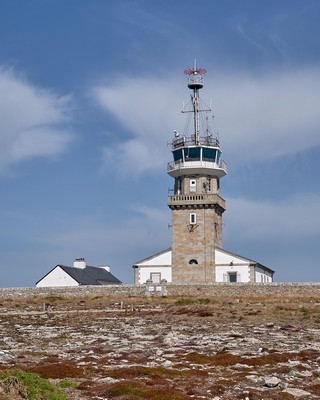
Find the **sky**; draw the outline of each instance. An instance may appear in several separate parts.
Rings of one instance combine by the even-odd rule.
[[[171,217],[166,198],[174,182],[166,173],[166,165],[172,158],[170,147],[174,129],[182,130],[185,122],[180,110],[190,97],[184,70],[193,66],[195,58],[198,66],[207,70],[201,96],[207,102],[211,101],[214,114],[214,131],[219,138],[229,174],[221,180],[221,195],[226,199],[227,209],[223,216],[223,248],[259,262],[274,270],[276,282],[319,281],[320,207],[320,2],[316,0],[175,0],[0,0],[0,246],[1,264],[0,287],[31,287],[57,264],[71,265],[75,258],[84,257],[89,265],[110,265],[112,273],[125,283],[133,283],[132,264],[171,246]]]

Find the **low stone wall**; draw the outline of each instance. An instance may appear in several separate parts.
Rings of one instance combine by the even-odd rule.
[[[288,297],[292,296],[297,297],[320,297],[320,282],[315,283],[284,283],[254,284],[238,283],[228,284],[224,283],[187,285],[166,285],[167,296],[194,297],[212,297],[216,296],[223,297],[261,296],[280,297]],[[17,297],[20,298],[34,296],[39,297],[58,296],[69,297],[102,296],[108,295],[118,297],[138,297],[147,295],[152,296],[162,296],[161,291],[157,290],[156,286],[152,292],[147,290],[146,285],[137,286],[131,285],[117,285],[113,286],[88,286],[55,288],[0,288],[0,300]]]

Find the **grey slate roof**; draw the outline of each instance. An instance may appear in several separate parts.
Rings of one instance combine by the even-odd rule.
[[[51,273],[55,268],[59,267],[71,277],[80,285],[112,285],[121,284],[122,282],[104,268],[91,266],[87,266],[83,269],[79,268],[62,265],[58,265],[36,283],[40,282],[43,278]]]
[[[99,267],[90,266],[86,266],[84,269],[59,265],[61,269],[62,269],[74,279],[81,285],[90,285],[113,284],[121,284],[121,281],[109,272],[103,268]]]

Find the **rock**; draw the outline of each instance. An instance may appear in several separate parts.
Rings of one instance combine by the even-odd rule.
[[[291,370],[290,371],[288,375],[292,377],[303,378],[308,378],[313,376],[313,373],[309,371]]]
[[[245,378],[255,383],[259,383],[261,381],[261,377],[251,374],[252,375],[247,375]]]
[[[285,390],[284,389],[283,393],[287,393],[293,395],[295,397],[299,397],[310,396],[311,394],[311,393],[301,389],[293,388],[289,388]]]
[[[168,368],[172,367],[173,363],[172,361],[168,360],[167,360],[163,362],[162,365],[163,367]]]
[[[270,328],[274,327],[274,323],[270,322],[269,322],[264,325],[268,328]]]
[[[1,350],[0,353],[0,360],[6,360],[14,358],[14,356],[9,353],[9,352],[5,350]]]
[[[229,333],[229,337],[236,338],[234,339],[239,338],[244,338],[244,335],[242,333],[234,331],[232,331]]]
[[[266,377],[265,379],[264,386],[271,388],[276,387],[278,386],[281,381],[279,378],[275,377]]]

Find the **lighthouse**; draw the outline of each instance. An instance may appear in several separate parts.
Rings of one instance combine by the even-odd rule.
[[[188,79],[187,85],[190,90],[190,100],[182,111],[186,118],[185,130],[181,132],[174,130],[171,146],[173,160],[167,164],[167,172],[174,180],[173,192],[168,197],[168,205],[171,210],[172,243],[171,247],[138,261],[133,265],[135,285],[146,285],[148,292],[162,292],[164,285],[209,285],[215,283],[269,283],[273,281],[273,270],[252,259],[230,252],[222,247],[222,216],[226,208],[225,201],[220,194],[220,181],[227,173],[226,163],[221,158],[222,153],[219,140],[212,132],[213,118],[211,108],[200,98],[199,93],[204,86],[205,69],[199,68],[194,65],[193,69],[188,69],[184,71]]]
[[[175,131],[171,144],[172,148],[173,161],[169,162],[167,166],[167,172],[174,180],[173,194],[168,196],[168,205],[172,213],[172,282],[178,284],[201,283],[216,282],[215,259],[215,247],[222,247],[222,215],[226,208],[225,201],[220,195],[220,179],[227,174],[226,165],[221,158],[222,153],[219,141],[212,133],[212,124],[213,120],[211,107],[206,105],[199,96],[199,92],[203,88],[205,69],[195,67],[184,71],[188,78],[188,87],[191,91],[189,105],[181,111],[187,115],[186,131],[182,133]]]

